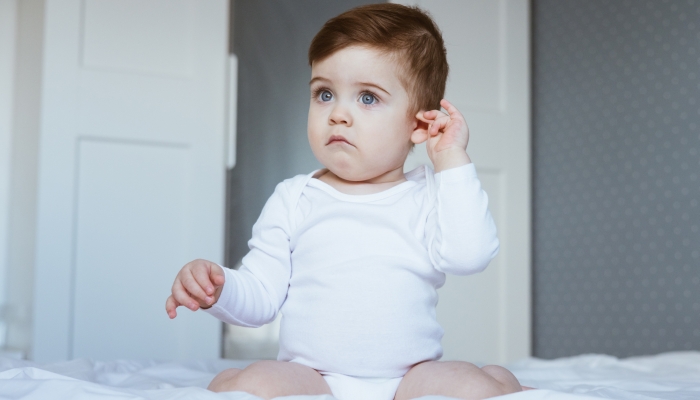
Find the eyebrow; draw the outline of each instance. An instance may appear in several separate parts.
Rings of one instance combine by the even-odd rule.
[[[313,77],[309,83],[309,85],[311,85],[316,82],[318,81],[322,81],[329,82],[329,80],[325,78],[319,77]]]
[[[391,93],[386,90],[382,87],[374,83],[370,82],[358,82],[355,84],[362,86],[367,86],[375,88],[386,93],[386,94],[391,96]],[[311,85],[315,83],[320,81],[325,82],[330,82],[330,80],[322,77],[313,77],[309,83],[309,85]]]

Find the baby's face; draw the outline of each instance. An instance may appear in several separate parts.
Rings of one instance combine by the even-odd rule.
[[[368,47],[352,46],[336,52],[325,59],[312,65],[311,98],[308,119],[308,137],[313,153],[323,165],[340,178],[352,181],[365,181],[402,167],[411,147],[410,135],[417,125],[417,119],[409,117],[409,96],[400,81],[396,60]]]

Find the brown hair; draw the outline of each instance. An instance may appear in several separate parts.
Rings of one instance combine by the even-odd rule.
[[[310,66],[316,61],[320,61],[340,50],[353,45],[368,46],[399,57],[403,74],[400,78],[411,99],[412,107],[411,114],[424,110],[439,109],[439,102],[443,98],[448,71],[445,48],[441,33],[436,24],[426,12],[418,8],[389,3],[384,3],[357,7],[345,12],[327,21],[311,42],[308,55]]]

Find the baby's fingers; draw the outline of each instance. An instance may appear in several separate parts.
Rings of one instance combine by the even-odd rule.
[[[224,285],[225,281],[225,276],[224,271],[219,265],[215,264],[210,269],[209,277],[212,283],[216,286],[220,286]]]
[[[179,304],[188,308],[193,311],[196,311],[199,307],[198,302],[193,299],[190,294],[189,290],[184,286],[180,279],[177,279],[173,285],[172,292],[172,296]],[[199,288],[200,292],[204,293],[201,288]],[[194,294],[191,295],[194,296]]]
[[[202,276],[201,272],[196,269],[188,271],[184,271],[180,278],[183,286],[195,300],[205,302],[209,296],[207,292],[206,293],[207,288],[212,286],[206,273]]]
[[[171,320],[177,316],[176,308],[181,305],[176,301],[172,295],[171,294],[166,301],[166,311]]]
[[[448,100],[444,99],[442,99],[440,103],[442,107],[446,110],[450,117],[450,118],[458,120],[464,120],[463,116],[455,106],[451,104]]]
[[[432,123],[429,128],[429,134],[431,137],[436,135],[440,132],[439,131],[444,129],[447,125],[450,120],[450,118],[446,116],[443,116],[438,118],[433,122]]]
[[[192,271],[193,278],[196,282],[196,288],[202,291],[201,295],[197,293],[190,291],[191,294],[201,299],[207,304],[211,304],[214,299],[212,296],[215,291],[214,284],[211,282],[209,272],[204,268],[197,268]]]
[[[431,111],[426,111],[418,114],[419,119],[423,120],[425,122],[429,122],[434,120],[438,117],[439,113],[437,110],[429,110]]]

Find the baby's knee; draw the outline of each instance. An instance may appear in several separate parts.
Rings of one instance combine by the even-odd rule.
[[[507,394],[517,392],[523,390],[519,382],[515,376],[507,369],[503,367],[496,365],[488,365],[481,368],[481,370],[492,377],[501,384],[504,392],[503,394]]]
[[[276,391],[270,386],[274,386],[268,378],[270,369],[274,369],[274,361],[259,361],[250,365],[243,370],[235,369],[226,370],[216,376],[209,386],[209,390],[216,392],[226,392],[239,391],[244,392],[266,399],[276,397]]]
[[[233,391],[227,388],[231,385],[231,381],[243,370],[239,369],[233,368],[231,369],[227,369],[221,372],[215,376],[208,386],[207,389],[214,392],[218,392]]]

